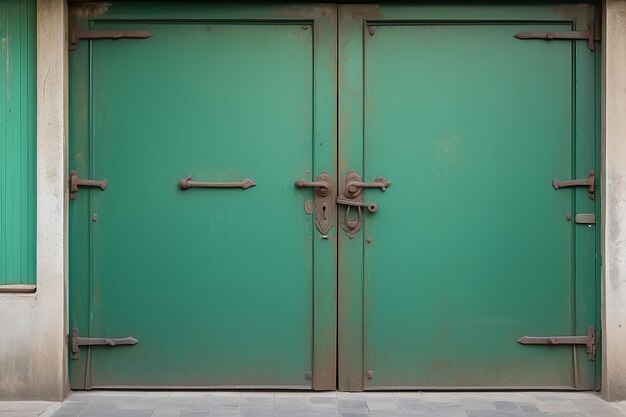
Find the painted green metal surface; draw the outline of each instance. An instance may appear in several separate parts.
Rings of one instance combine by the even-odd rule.
[[[339,297],[339,386],[345,390],[410,388],[496,388],[529,387],[592,389],[595,384],[595,368],[582,346],[524,346],[517,343],[519,336],[585,335],[587,326],[595,324],[596,254],[595,226],[575,225],[575,213],[595,213],[595,203],[588,199],[586,189],[552,190],[551,179],[585,178],[595,166],[595,58],[582,41],[519,41],[512,36],[521,31],[564,31],[587,28],[587,7],[504,7],[358,6],[339,6],[340,67],[340,176],[355,168],[368,180],[381,175],[394,183],[384,195],[376,190],[365,191],[365,201],[376,201],[381,209],[365,218],[363,233],[351,240],[340,234]]]
[[[71,55],[71,130],[70,169],[77,169],[83,178],[108,179],[106,191],[81,189],[70,205],[71,324],[84,336],[105,337],[134,336],[140,343],[131,347],[81,349],[81,359],[70,363],[72,387],[270,387],[330,389],[335,388],[335,287],[336,243],[334,227],[327,239],[321,239],[305,206],[313,192],[293,187],[296,178],[312,178],[323,170],[335,176],[336,19],[334,6],[252,6],[230,7],[209,4],[144,6],[125,3],[80,23],[90,30],[147,30],[153,34],[149,39],[82,41]],[[248,189],[178,189],[179,179],[192,175],[196,181],[237,181],[250,177],[258,185]]]
[[[36,54],[36,43],[35,0],[5,0],[0,3],[0,199],[0,285],[11,284],[35,284],[35,246],[36,220],[35,164],[36,84],[35,74]]]
[[[76,5],[84,30],[149,30],[149,40],[83,41],[71,55],[70,168],[78,170],[83,178],[108,179],[107,191],[81,190],[70,206],[70,322],[86,337],[136,336],[140,343],[132,347],[81,349],[81,359],[70,364],[72,387],[265,387],[331,389],[335,388],[337,338],[340,390],[415,388],[526,388],[593,389],[597,363],[587,360],[584,347],[518,345],[519,336],[581,335],[597,321],[597,229],[565,220],[568,214],[596,212],[598,201],[589,200],[585,189],[552,190],[551,179],[585,178],[591,168],[598,173],[596,56],[580,41],[519,41],[512,36],[519,31],[586,30],[588,6],[228,5],[159,3],[156,7],[127,3],[100,10]],[[381,174],[394,183],[386,193],[367,189],[364,200],[379,202],[379,212],[365,214],[363,230],[351,239],[335,225],[324,240],[303,208],[313,193],[293,188],[293,180],[326,172],[339,179],[353,169],[369,181]],[[249,190],[177,189],[177,181],[191,174],[198,181],[235,181],[250,177],[258,184]],[[336,258],[337,235],[341,259]]]

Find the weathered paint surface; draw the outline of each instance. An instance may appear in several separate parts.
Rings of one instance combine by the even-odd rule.
[[[0,340],[0,398],[7,400],[14,399],[29,399],[62,400],[68,391],[66,349],[66,273],[66,178],[65,174],[66,148],[66,46],[64,40],[64,33],[66,25],[65,4],[62,0],[42,0],[37,2],[37,218],[37,292],[33,294],[0,294],[0,326],[2,333]]]
[[[36,120],[35,71],[36,54],[35,43],[36,32],[35,19],[35,0],[8,0],[0,2],[0,291],[4,290],[3,285],[35,283],[35,226],[36,222],[35,153],[35,124]]]
[[[340,235],[340,313],[340,334],[340,386],[345,389],[534,387],[592,389],[595,385],[595,368],[582,347],[558,346],[524,346],[517,343],[519,336],[585,335],[587,326],[595,325],[595,228],[566,220],[568,213],[594,213],[595,207],[584,188],[553,190],[552,179],[584,178],[595,166],[595,98],[594,55],[583,43],[515,40],[514,35],[521,31],[564,31],[587,26],[585,7],[572,7],[573,16],[563,16],[548,8],[492,8],[340,6],[340,35],[345,49],[340,51],[340,142],[340,174],[356,168],[369,181],[380,175],[394,182],[389,191],[365,190],[365,201],[377,201],[379,212],[366,216],[362,236],[352,240]],[[363,271],[356,267],[362,259]]]
[[[335,238],[322,239],[304,205],[313,191],[294,188],[296,178],[313,178],[319,170],[334,174],[334,85],[334,7],[303,6],[295,18],[287,7],[229,7],[202,5],[176,8],[198,22],[165,21],[173,18],[167,5],[149,10],[137,5],[116,5],[87,24],[91,30],[144,30],[152,33],[150,39],[82,42],[72,56],[72,120],[70,169],[79,171],[81,178],[107,179],[107,190],[81,188],[71,204],[71,322],[83,336],[104,337],[134,336],[139,344],[111,349],[82,349],[80,362],[72,362],[72,387],[153,386],[334,388],[334,290]],[[178,182],[191,175],[195,181],[238,181],[249,178],[257,184],[250,188],[193,188],[182,192]],[[147,20],[136,22],[124,18],[139,13]],[[314,384],[316,369],[324,374]],[[314,65],[315,56],[323,65]]]

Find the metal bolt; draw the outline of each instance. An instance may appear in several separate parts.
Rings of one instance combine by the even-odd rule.
[[[302,28],[304,30],[308,30],[309,26],[307,25],[303,25]]]
[[[357,16],[357,12],[355,11],[352,12],[352,17],[356,17]]]
[[[97,217],[98,217],[96,213],[92,214],[92,221],[95,222],[97,221]]]
[[[374,376],[374,372],[372,370],[368,370],[367,373],[367,378],[370,380],[372,380]]]
[[[371,244],[373,240],[372,237],[367,237],[366,240],[367,243],[370,244]]]
[[[565,217],[567,221],[571,221],[572,215],[571,217],[571,213],[567,213]]]

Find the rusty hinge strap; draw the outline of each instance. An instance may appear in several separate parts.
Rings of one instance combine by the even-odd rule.
[[[534,39],[549,40],[586,40],[588,48],[593,52],[595,49],[595,33],[593,25],[589,25],[589,29],[585,31],[548,32],[520,32],[513,36],[521,40],[530,40]]]
[[[595,360],[596,352],[596,340],[595,329],[592,325],[588,327],[587,335],[583,336],[551,336],[545,337],[525,336],[518,339],[518,343],[526,345],[538,344],[561,345],[587,345],[587,354],[590,360]]]
[[[597,33],[596,35],[596,21],[597,17],[594,11],[587,22],[587,30],[576,30],[565,32],[520,32],[514,36],[518,39],[542,39],[547,41],[556,40],[587,40],[587,47],[590,51],[594,51],[596,48]]]
[[[80,346],[108,346],[113,347],[121,345],[134,345],[138,343],[138,340],[132,337],[116,338],[100,338],[82,337],[78,335],[78,330],[74,327],[71,333],[69,342],[71,350],[71,356],[73,360],[79,359]]]
[[[78,23],[73,21],[70,33],[69,38],[69,50],[75,50],[77,43],[81,40],[113,39],[111,40],[126,38],[143,39],[151,37],[153,33],[146,31],[116,30],[117,31],[85,31],[79,30]]]
[[[77,31],[77,37],[79,40],[86,39],[110,39],[133,38],[138,38],[143,39],[151,37],[151,32],[143,31]]]

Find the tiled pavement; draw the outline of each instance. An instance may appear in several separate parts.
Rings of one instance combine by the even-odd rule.
[[[419,392],[343,393],[327,392],[316,393],[284,392],[166,392],[91,391],[87,392],[74,392],[60,405],[55,405],[42,414],[16,409],[11,411],[0,401],[0,417],[33,417],[37,416],[70,417],[340,417],[403,417],[416,416],[463,417],[626,417],[618,410],[619,404],[605,402],[593,393],[559,392],[447,392],[443,393]]]

